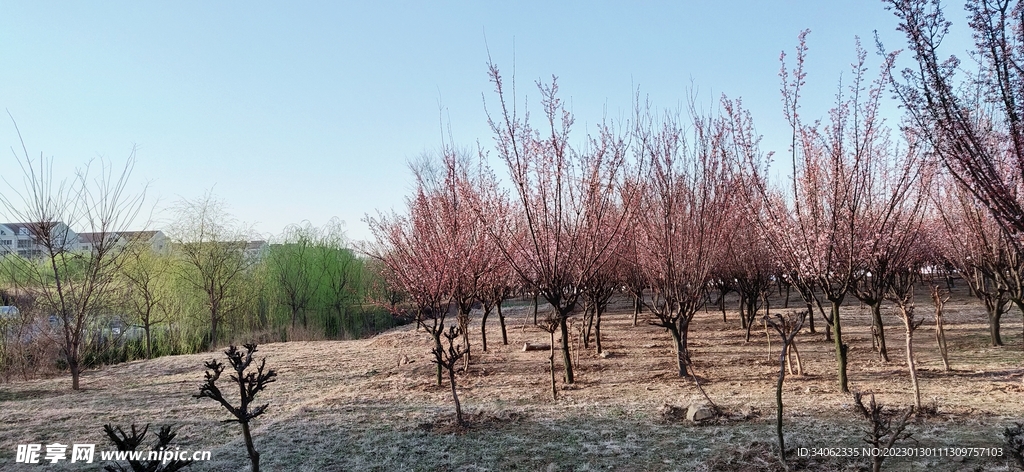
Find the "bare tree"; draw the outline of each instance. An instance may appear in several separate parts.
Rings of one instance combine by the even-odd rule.
[[[948,358],[948,354],[943,321],[943,307],[950,297],[948,293],[943,293],[941,289],[937,285],[932,287],[932,298],[935,305],[935,336],[945,371],[951,371]]]
[[[439,346],[435,346],[432,351],[435,358],[431,361],[443,368],[448,375],[452,395],[456,410],[456,417],[457,425],[461,427],[465,425],[462,409],[457,392],[456,377],[457,365],[462,357],[468,354],[468,348],[457,343],[455,340],[461,337],[460,328],[456,325],[451,325],[442,335],[446,342]]]
[[[129,188],[130,178],[135,162],[134,148],[122,167],[116,168],[109,162],[101,159],[95,168],[91,163],[78,169],[72,179],[59,181],[53,172],[53,161],[42,156],[32,159],[22,141],[22,155],[13,154],[23,173],[23,189],[8,183],[11,192],[0,193],[0,203],[8,220],[24,222],[18,226],[31,237],[33,248],[22,258],[11,259],[25,266],[13,273],[28,278],[20,285],[32,293],[39,308],[45,312],[56,316],[59,326],[58,344],[72,376],[72,389],[79,390],[83,344],[97,314],[113,302],[115,288],[114,277],[123,260],[116,235],[134,224],[143,202],[144,191],[132,195]],[[84,251],[76,247],[77,238],[70,226],[87,229],[96,235],[91,250]]]
[[[129,459],[127,468],[119,464],[107,465],[103,467],[106,472],[175,472],[190,466],[194,461],[177,459],[140,461],[133,459]],[[140,430],[132,423],[130,435],[121,428],[106,424],[103,428],[108,439],[113,442],[118,451],[136,451],[145,438],[149,428],[149,423]],[[170,444],[177,435],[170,425],[163,425],[157,434],[157,439],[148,451],[163,451],[170,449]]]
[[[886,295],[896,306],[896,313],[904,323],[906,343],[905,347],[908,369],[915,394],[915,405],[919,410],[922,406],[913,348],[913,333],[922,323],[924,319],[915,317],[914,286],[919,274],[916,270],[904,268],[891,276],[893,280],[889,285],[889,290]]]
[[[780,336],[782,343],[779,359],[779,371],[776,389],[776,396],[777,410],[776,427],[780,450],[780,460],[785,463],[786,456],[785,443],[782,425],[784,405],[782,395],[783,385],[786,373],[785,366],[788,362],[786,357],[794,343],[795,336],[802,328],[808,313],[802,311],[797,315],[791,315],[785,316],[778,314],[773,318],[765,314],[764,319],[765,323],[773,328]]]
[[[872,454],[872,472],[880,472],[882,463],[885,457],[884,451],[893,447],[898,442],[912,437],[911,433],[906,430],[907,423],[914,411],[913,407],[902,411],[884,411],[884,407],[876,403],[874,394],[871,394],[869,405],[865,406],[862,401],[862,396],[861,392],[856,392],[853,397],[858,412],[870,422],[870,427],[865,432],[864,440],[879,452]]]
[[[243,438],[252,467],[252,472],[260,472],[260,454],[255,448],[250,428],[251,421],[266,412],[269,404],[253,405],[254,397],[265,389],[268,384],[276,381],[277,373],[272,369],[265,369],[265,358],[261,360],[254,371],[246,372],[254,360],[253,356],[257,349],[257,344],[244,344],[245,354],[233,345],[224,351],[234,372],[229,379],[239,388],[239,406],[232,405],[216,384],[226,367],[215,359],[206,362],[205,382],[199,387],[199,393],[193,396],[197,398],[209,398],[217,402],[235,418],[227,421],[237,422],[242,426]]]
[[[551,378],[551,386],[552,400],[557,400],[557,392],[555,368],[555,342],[554,333],[559,330],[560,322],[557,316],[550,316],[545,319],[540,321],[538,325],[540,328],[549,334],[550,341],[549,348],[549,367]]]

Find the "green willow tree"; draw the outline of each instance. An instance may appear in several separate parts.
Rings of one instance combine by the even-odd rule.
[[[173,250],[179,259],[179,278],[203,296],[209,328],[205,341],[207,350],[215,348],[222,335],[221,328],[226,322],[234,322],[237,328],[239,320],[231,318],[242,314],[247,307],[251,308],[258,290],[253,290],[249,278],[255,265],[258,261],[257,255],[247,253],[251,231],[235,223],[233,219],[226,211],[223,204],[208,193],[195,200],[182,199],[175,207],[176,220],[172,225]]]
[[[327,337],[358,337],[362,333],[366,320],[363,313],[355,309],[365,291],[362,287],[363,262],[347,245],[342,223],[335,219],[323,227],[315,227],[308,223],[288,227],[277,243],[271,245],[266,262],[268,293],[272,293],[279,319],[286,318],[293,329],[299,323],[304,328],[314,327],[322,330]]]
[[[173,261],[170,256],[156,253],[145,242],[133,242],[123,249],[125,260],[118,272],[119,283],[123,294],[123,307],[131,322],[142,328],[144,332],[146,358],[153,358],[153,333],[155,326],[169,322],[169,299],[173,296],[171,282],[173,275]]]

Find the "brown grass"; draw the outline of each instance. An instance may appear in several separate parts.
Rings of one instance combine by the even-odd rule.
[[[616,300],[602,327],[607,359],[580,345],[576,385],[560,385],[559,401],[551,402],[546,351],[521,352],[523,342],[546,343],[548,334],[532,326],[526,302],[508,310],[510,345],[502,346],[495,315],[488,329],[489,353],[479,352],[479,317],[473,322],[473,365],[459,380],[460,397],[471,419],[469,429],[455,429],[449,387],[434,384],[429,337],[408,325],[366,340],[275,343],[260,346],[260,353],[280,375],[262,396],[271,409],[255,423],[254,438],[265,470],[765,470],[782,469],[775,456],[774,395],[778,341],[773,335],[770,354],[762,327],[748,344],[742,340],[733,298],[727,323],[716,310],[699,313],[692,327],[692,347],[696,371],[712,399],[727,411],[727,417],[710,424],[696,426],[660,413],[701,398],[691,380],[676,377],[669,333],[648,324],[632,327],[628,299]],[[0,470],[23,470],[13,463],[17,443],[94,443],[109,449],[100,429],[103,423],[127,426],[133,423],[178,424],[180,448],[213,450],[213,462],[194,465],[193,470],[242,471],[248,467],[238,425],[222,422],[228,415],[212,401],[192,399],[203,377],[203,361],[224,355],[218,352],[127,363],[87,372],[82,376],[83,391],[72,392],[66,377],[0,384]],[[1004,347],[990,348],[982,307],[959,290],[945,308],[952,372],[943,372],[929,323],[914,334],[923,397],[938,413],[916,418],[910,427],[919,447],[1001,447],[1001,429],[1024,416],[1024,345],[1017,311],[1004,317]],[[818,322],[819,334],[802,333],[797,337],[807,376],[787,376],[785,387],[787,445],[791,447],[862,447],[864,421],[855,414],[851,396],[837,392],[833,345],[823,341],[824,323]],[[903,350],[903,329],[894,315],[884,314],[891,363],[881,363],[871,349],[869,310],[853,302],[843,310],[845,337],[850,346],[850,389],[875,393],[879,402],[897,409],[913,403]],[[892,470],[1008,470],[1005,458],[945,458],[887,459],[884,466]],[[861,470],[869,465],[866,459],[793,458],[790,467],[811,470]],[[931,318],[932,305],[919,295],[919,312]],[[82,470],[63,462],[46,470]],[[399,365],[404,355],[412,362]]]

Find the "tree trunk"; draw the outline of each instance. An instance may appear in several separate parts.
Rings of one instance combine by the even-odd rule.
[[[881,359],[888,364],[889,360],[886,347],[883,324],[880,311],[882,300],[879,300],[870,305],[872,314],[873,328],[873,334],[878,344],[878,351]]]
[[[915,405],[918,410],[922,408],[920,390],[918,382],[912,344],[913,330],[912,322],[909,318],[909,314],[906,312],[906,308],[901,308],[903,320],[905,324],[906,334],[906,352],[908,367],[910,373],[911,381],[915,394]]]
[[[725,302],[725,296],[726,292],[725,291],[721,291],[720,293],[719,306],[722,313],[723,318],[723,322],[727,322]]]
[[[588,303],[584,307],[584,323],[582,335],[584,348],[588,348],[595,316],[592,310],[596,310],[596,306]]]
[[[634,294],[633,299],[633,327],[637,326],[638,322],[638,317],[641,311],[642,303],[642,292],[640,295]]]
[[[447,369],[450,382],[451,390],[456,410],[456,417],[457,423],[460,427],[465,425],[461,408],[461,405],[457,393],[456,386],[455,371],[454,366],[450,369]]]
[[[535,326],[538,322],[538,302],[539,292],[535,292],[533,298],[533,322]]]
[[[830,300],[831,304],[833,336],[834,340],[837,362],[839,387],[842,393],[849,393],[847,374],[847,356],[848,346],[842,342],[841,324],[839,311],[841,300]]]
[[[555,364],[554,360],[555,356],[554,339],[554,331],[550,331],[551,342],[549,352],[549,360],[551,379],[551,388],[552,396],[553,400],[557,400],[556,376],[555,375]]]
[[[241,422],[243,432],[243,436],[248,454],[252,465],[252,472],[260,472],[260,455],[254,446],[248,422]]]
[[[936,326],[935,335],[945,372],[951,371],[948,359],[948,354],[943,322],[941,305],[942,301],[936,293],[936,316],[935,314]]]
[[[485,304],[484,307],[481,322],[481,333],[482,351],[487,352],[486,326],[486,322],[489,314],[493,306]]]
[[[210,338],[206,349],[212,351],[216,346],[217,341],[218,337],[218,332],[219,314],[216,309],[211,309],[211,323]]]
[[[684,352],[685,348],[683,346],[681,336],[677,328],[670,328],[669,330],[671,333],[675,346],[677,361],[677,369],[679,377],[684,377],[688,376]]]
[[[815,312],[813,303],[809,300],[806,300],[806,302],[808,313],[808,325],[810,333],[815,333],[814,323],[813,321]],[[830,341],[831,339],[830,331],[826,328],[826,341]]]
[[[808,328],[810,333],[816,333],[814,322],[814,318],[813,314],[814,314],[813,308],[808,302],[808,314],[807,318]]]
[[[1002,313],[998,307],[994,306],[988,309],[990,329],[990,345],[994,347],[1003,345],[1000,332],[1000,325]]]
[[[596,317],[595,326],[595,341],[597,353],[602,354],[601,333],[600,329],[601,323],[601,318],[603,310],[602,306],[599,304],[596,308],[595,319]]]
[[[441,334],[443,331],[443,323],[440,327],[436,327],[434,331],[431,332],[434,342],[435,348],[438,352],[442,352],[442,347],[440,339]],[[436,378],[437,386],[441,386],[443,373],[441,364],[437,362]]]
[[[1023,318],[1024,316],[1024,299],[1013,299],[1014,304],[1016,305],[1022,316]],[[1022,327],[1022,334],[1024,334],[1024,327]]]
[[[469,323],[470,319],[469,312],[469,308],[464,310],[460,307],[457,317],[457,321],[462,334],[463,341],[465,345],[464,364],[463,370],[467,372],[471,359],[469,336]]]
[[[574,383],[573,371],[569,340],[569,332],[567,324],[568,313],[564,313],[559,315],[559,326],[561,337],[563,360],[565,372],[565,383],[570,384]]]
[[[740,316],[745,319],[745,327],[746,329],[745,342],[749,342],[752,329],[756,316],[756,312],[757,308],[756,303],[756,298],[747,297],[746,308],[746,314],[741,310]]]
[[[680,316],[679,320],[669,329],[672,335],[676,345],[677,362],[678,372],[680,377],[688,377],[688,367],[690,362],[688,350],[688,327],[689,321],[685,316]]]
[[[796,345],[795,339],[786,346],[787,358],[787,365],[791,374],[799,375],[803,376],[802,364],[799,352]],[[795,363],[795,373],[792,367]]]
[[[743,294],[738,292],[740,296],[739,297],[739,310],[738,312],[741,323],[741,329],[744,329],[748,331],[746,339],[749,343],[749,331],[750,327],[745,313],[745,306]]]
[[[146,359],[152,359],[152,351],[151,330],[151,326],[148,321],[144,326],[146,341]]]
[[[779,358],[779,373],[776,388],[776,393],[777,413],[776,417],[777,423],[776,427],[780,450],[780,457],[785,465],[786,454],[782,422],[783,420],[783,410],[784,406],[782,392],[783,394],[783,385],[786,373],[785,368],[787,351],[788,351],[785,335],[783,333],[782,338],[784,343]]]
[[[72,378],[72,390],[80,390],[80,365],[77,356],[68,355],[67,360]]]
[[[503,345],[508,345],[505,319],[502,311],[501,300],[497,304],[497,314],[498,314],[501,331],[502,341]]]

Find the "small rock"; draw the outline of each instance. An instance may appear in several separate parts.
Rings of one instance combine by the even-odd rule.
[[[548,350],[551,348],[550,344],[532,344],[528,342],[523,344],[522,352],[535,351]]]
[[[612,357],[612,355],[610,351],[604,350],[598,355],[602,358],[607,358]]]
[[[688,406],[686,416],[687,420],[694,422],[698,422],[713,418],[714,417],[714,413],[708,404],[698,403],[694,403]]]
[[[410,363],[410,361],[407,355],[402,355],[399,361],[399,366],[402,366]]]
[[[739,411],[741,416],[745,419],[751,419],[760,416],[760,412],[759,409],[750,405],[744,405]]]

